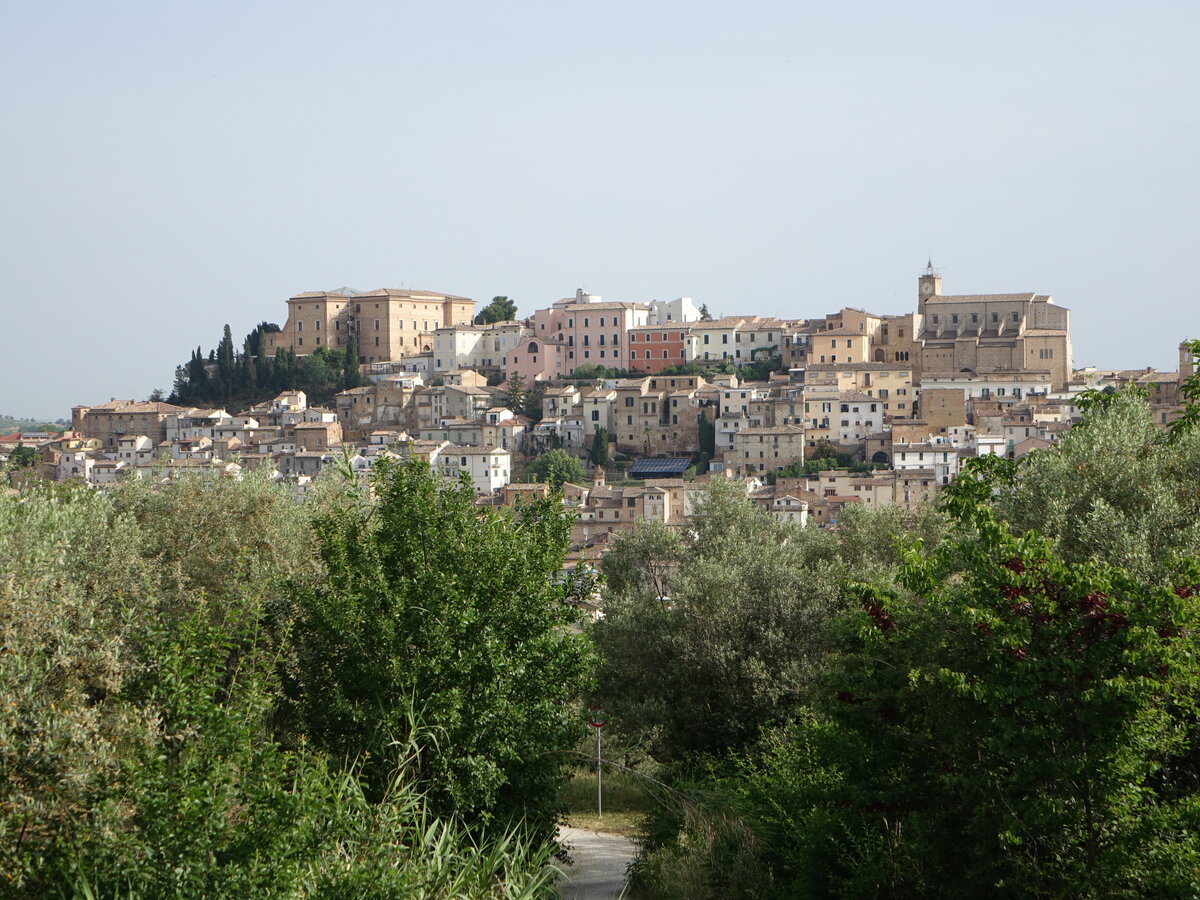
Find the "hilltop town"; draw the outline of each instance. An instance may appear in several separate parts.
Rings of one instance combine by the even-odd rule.
[[[1055,442],[1078,417],[1075,399],[1083,390],[1137,384],[1147,388],[1156,424],[1172,422],[1180,407],[1179,387],[1193,361],[1181,344],[1179,371],[1073,369],[1069,311],[1042,293],[947,295],[932,263],[918,276],[913,312],[882,314],[849,307],[814,318],[787,320],[750,314],[713,317],[689,297],[649,302],[609,301],[581,290],[522,320],[482,321],[471,298],[414,290],[307,292],[290,297],[283,328],[263,331],[261,353],[298,360],[357,347],[359,386],[336,392],[329,407],[311,405],[304,391],[293,388],[243,410],[187,407],[158,400],[112,402],[72,409],[71,428],[57,435],[17,433],[0,437],[0,456],[23,453],[41,478],[105,487],[124,477],[172,478],[183,472],[214,469],[231,476],[267,466],[301,496],[324,469],[342,463],[364,478],[382,457],[420,458],[448,479],[469,478],[481,504],[513,504],[550,488],[527,477],[529,459],[559,449],[586,462],[590,475],[563,484],[563,501],[578,513],[572,541],[574,561],[600,556],[611,537],[644,519],[679,525],[689,518],[693,496],[712,478],[740,480],[752,502],[783,519],[832,527],[847,504],[913,508],[954,478],[964,459],[989,453],[1016,459]]]

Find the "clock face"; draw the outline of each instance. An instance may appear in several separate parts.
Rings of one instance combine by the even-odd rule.
[[[927,295],[932,293],[933,289],[933,284],[930,282],[925,282],[922,286],[922,292]]]

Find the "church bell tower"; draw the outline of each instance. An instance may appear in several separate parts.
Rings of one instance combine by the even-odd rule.
[[[918,299],[918,311],[923,317],[925,313],[925,303],[929,298],[941,295],[941,276],[934,268],[930,259],[924,272],[919,276]]]

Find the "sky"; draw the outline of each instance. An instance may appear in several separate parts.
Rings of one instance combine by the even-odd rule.
[[[915,309],[918,274],[931,257],[947,294],[1037,291],[1070,309],[1076,366],[1176,368],[1179,340],[1200,337],[1196,263],[1200,256],[1200,4],[1193,2],[824,3],[802,2],[387,2],[63,2],[6,4],[0,14],[0,276],[4,287],[0,415],[69,418],[70,407],[170,390],[175,370],[196,346],[215,347],[227,322],[238,341],[260,321],[284,322],[287,298],[302,291],[407,286],[487,300],[510,295],[524,316],[582,288],[617,301],[692,297],[715,313],[813,317],[851,306],[897,315]]]

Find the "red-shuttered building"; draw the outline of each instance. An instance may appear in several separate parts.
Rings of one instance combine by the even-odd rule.
[[[669,323],[662,325],[633,327],[628,330],[629,371],[644,374],[655,374],[666,368],[684,364],[686,360],[686,339],[688,331],[687,326]]]

